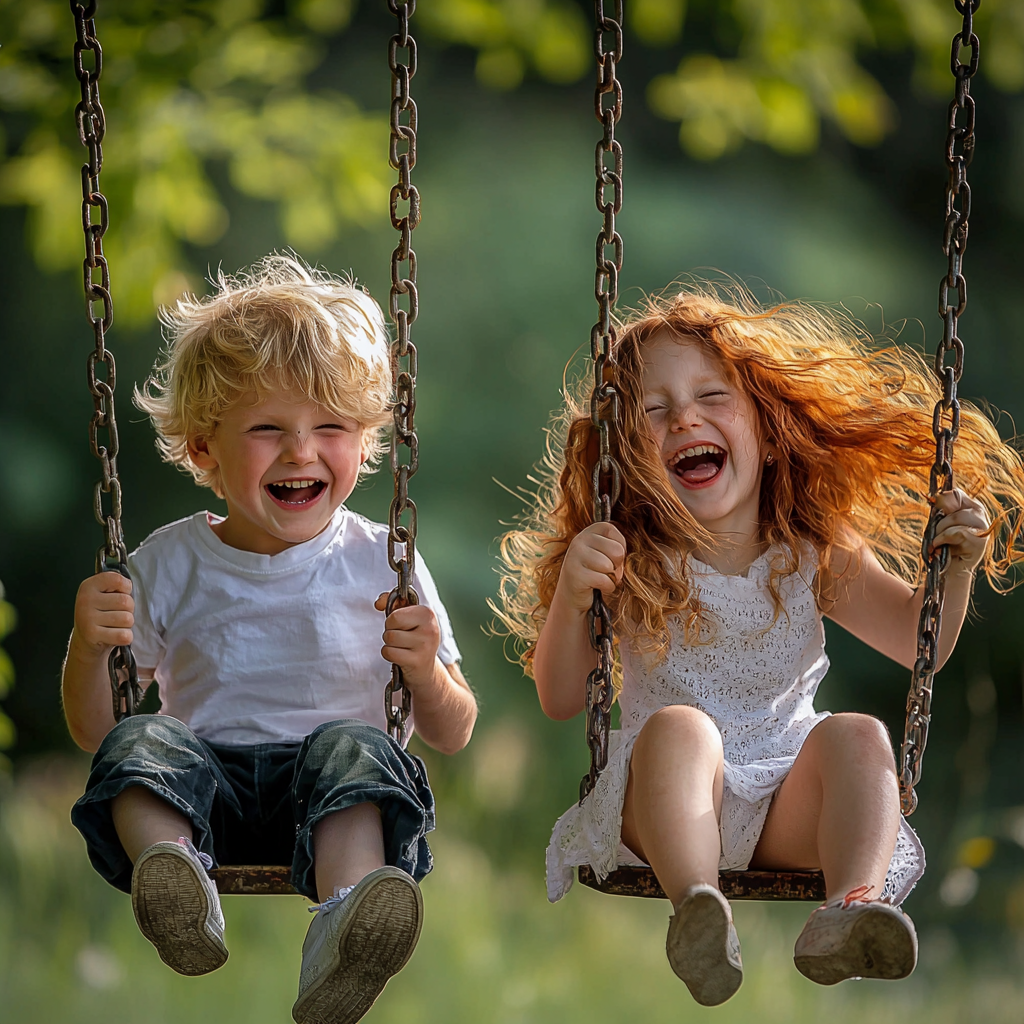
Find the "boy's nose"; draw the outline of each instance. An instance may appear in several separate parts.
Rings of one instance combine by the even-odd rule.
[[[288,461],[304,464],[315,461],[316,455],[311,434],[304,435],[297,432],[288,435],[285,447],[285,456]]]

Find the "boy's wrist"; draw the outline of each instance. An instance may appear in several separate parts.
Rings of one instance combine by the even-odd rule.
[[[431,691],[440,689],[443,684],[443,679],[439,673],[446,677],[447,673],[436,654],[431,662],[418,667],[414,667],[403,669],[403,677],[410,692],[423,696]]]
[[[84,666],[92,667],[106,661],[112,648],[108,645],[93,645],[82,639],[77,630],[73,629],[69,643],[67,657],[68,661],[74,661]]]

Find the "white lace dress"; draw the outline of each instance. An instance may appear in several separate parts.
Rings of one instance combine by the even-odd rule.
[[[692,558],[688,564],[715,641],[711,644],[685,646],[676,631],[666,659],[656,665],[623,647],[623,687],[620,696],[621,728],[611,733],[608,764],[589,796],[557,819],[547,853],[548,899],[558,901],[572,885],[574,867],[588,863],[601,878],[618,866],[642,864],[620,841],[621,815],[633,742],[649,716],[663,707],[681,704],[697,707],[713,720],[721,732],[724,749],[724,794],[721,819],[721,870],[747,869],[775,792],[779,788],[810,731],[830,713],[814,711],[813,697],[830,664],[824,650],[823,622],[810,585],[816,566],[813,556],[804,559],[802,571],[780,581],[784,611],[773,623],[774,607],[766,588],[771,555],[769,550],[751,565],[746,575],[724,575]],[[924,872],[924,850],[914,832],[903,819],[882,896],[899,905]]]

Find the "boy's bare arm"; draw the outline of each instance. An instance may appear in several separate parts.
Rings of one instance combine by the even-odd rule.
[[[115,724],[107,665],[112,647],[131,643],[134,605],[129,581],[116,572],[105,572],[86,579],[79,588],[75,610],[75,623],[63,669],[62,694],[65,715],[72,738],[83,749],[94,752]]]
[[[414,684],[407,679],[413,694],[413,711],[415,718],[415,731],[429,746],[445,754],[456,753],[467,745],[472,735],[477,715],[476,699],[458,664],[444,665],[436,658],[434,673],[428,685]]]
[[[429,607],[418,605],[394,609],[384,622],[382,655],[386,660],[401,667],[406,684],[413,696],[413,709],[417,734],[431,747],[447,754],[458,752],[469,742],[477,715],[476,699],[457,664],[444,665],[437,656],[440,639],[440,632],[436,617]],[[380,610],[385,610],[387,594],[381,594],[375,605]]]

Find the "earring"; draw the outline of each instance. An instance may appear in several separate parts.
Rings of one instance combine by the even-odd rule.
[[[774,463],[775,459],[774,453],[768,452],[765,458],[765,465],[770,466]]]

